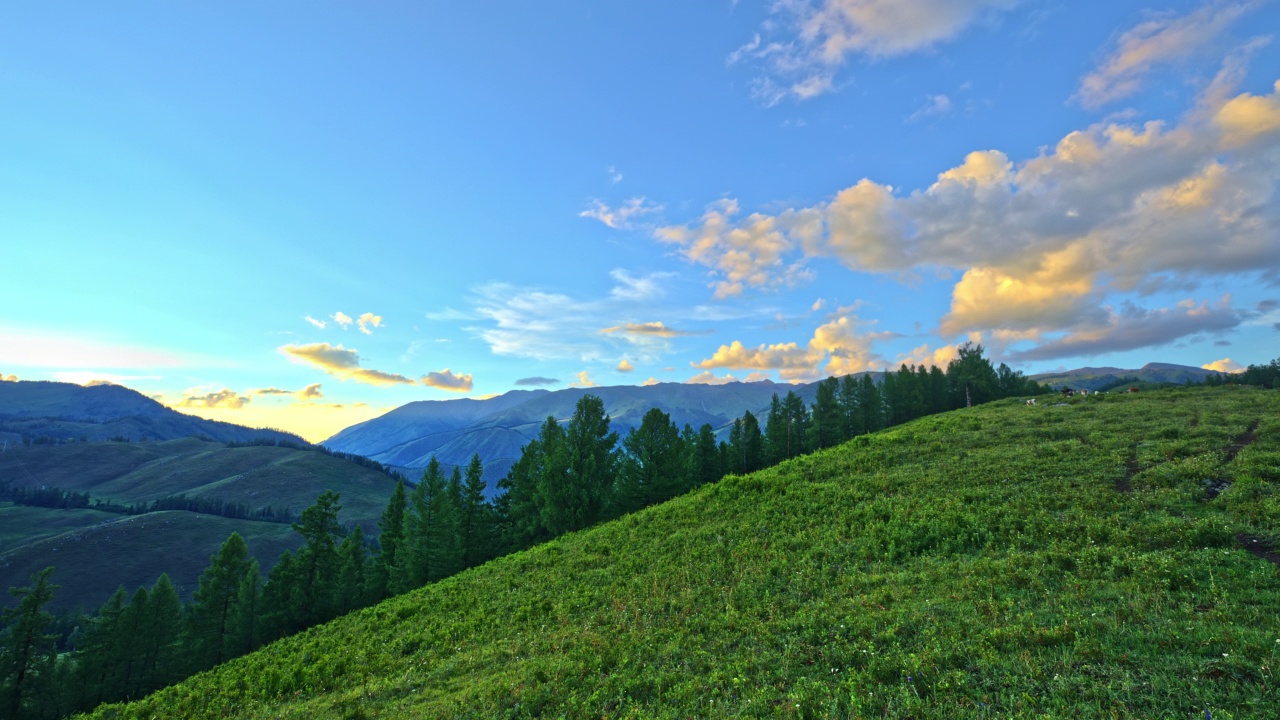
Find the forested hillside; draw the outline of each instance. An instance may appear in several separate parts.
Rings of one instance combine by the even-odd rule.
[[[586,531],[571,533],[268,646],[133,705],[101,708],[95,717],[687,717],[1090,717],[1183,717],[1209,709],[1214,718],[1272,718],[1280,583],[1271,547],[1280,537],[1280,394],[1255,388],[1223,387],[1102,396],[1029,406],[1018,399],[927,417],[749,475],[733,477]]]

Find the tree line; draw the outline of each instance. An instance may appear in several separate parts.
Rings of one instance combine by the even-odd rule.
[[[131,503],[119,503],[109,500],[95,499],[87,492],[77,492],[49,486],[26,488],[7,485],[0,486],[0,498],[20,505],[60,509],[89,509],[125,515],[138,515],[154,512],[172,510],[186,511],[235,519],[244,519],[288,524],[298,518],[290,508],[267,506],[255,508],[246,503],[203,496],[189,497],[185,495],[168,496],[147,502]]]
[[[32,577],[31,587],[12,589],[20,603],[4,613],[5,629],[0,652],[0,694],[12,718],[55,718],[105,702],[133,698],[329,619],[449,576],[493,558],[663,501],[730,474],[746,473],[926,415],[1006,397],[1047,391],[1006,366],[992,367],[978,346],[964,345],[946,369],[909,366],[883,373],[878,383],[868,374],[821,380],[811,406],[793,391],[773,398],[763,423],[750,410],[734,421],[725,440],[719,442],[711,425],[678,428],[667,413],[654,407],[622,438],[612,430],[602,399],[589,394],[580,398],[567,424],[549,416],[498,486],[504,492],[487,501],[480,456],[446,474],[434,457],[412,488],[400,477],[378,523],[379,537],[370,541],[358,525],[347,531],[339,522],[340,496],[327,490],[292,523],[303,542],[297,552],[284,552],[264,581],[242,537],[234,533],[212,557],[189,604],[182,603],[166,575],[129,597],[123,587],[66,638],[46,632],[54,618],[42,609],[52,598],[51,567]]]

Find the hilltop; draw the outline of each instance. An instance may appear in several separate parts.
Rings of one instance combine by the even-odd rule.
[[[488,717],[876,717],[919,718],[1185,716],[1211,709],[1215,718],[1272,718],[1280,600],[1279,557],[1265,549],[1280,540],[1280,394],[1252,387],[1176,389],[1027,406],[1016,399],[930,416],[750,475],[728,478],[677,499],[497,560],[266,647],[131,705],[100,708],[93,717],[219,718]]]
[[[264,439],[306,444],[299,436],[277,430],[248,428],[232,424],[204,419],[179,413],[131,389],[111,384],[85,386],[69,383],[38,381],[0,382],[0,440],[10,445],[36,440],[73,440],[96,441],[118,438],[130,440],[168,440],[193,436],[201,436],[223,442],[245,442]]]

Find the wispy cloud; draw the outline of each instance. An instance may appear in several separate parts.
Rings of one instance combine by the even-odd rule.
[[[605,334],[613,334],[618,333],[631,335],[667,338],[706,334],[711,331],[692,332],[680,330],[666,326],[663,322],[659,321],[639,323],[627,323],[602,329],[598,332]]]
[[[314,318],[309,315],[304,317],[304,320],[317,328],[321,329],[325,329],[327,323],[322,320],[318,320]]]
[[[442,371],[432,371],[418,380],[424,386],[455,392],[471,392],[473,385],[473,379],[471,374],[455,374],[448,367]]]
[[[925,104],[910,115],[907,119],[908,122],[915,122],[933,116],[941,116],[950,113],[953,107],[952,101],[946,94],[928,95]]]
[[[344,329],[346,329],[350,327],[354,321],[351,317],[340,311],[331,314],[330,318]]]
[[[404,376],[361,367],[357,351],[345,349],[341,344],[335,346],[328,343],[315,343],[304,345],[287,345],[279,347],[278,351],[290,358],[318,368],[329,374],[344,380],[349,379],[376,386],[385,386],[401,384],[414,384],[413,380]]]
[[[609,166],[607,169],[608,174],[610,175],[611,183],[616,184],[622,181],[624,175],[613,166]]]
[[[321,390],[321,384],[317,383],[309,385],[298,391],[294,391],[272,387],[251,389],[246,393],[250,396],[289,396],[301,401],[307,402],[317,400],[323,398],[323,394]]]
[[[632,228],[637,220],[645,216],[657,214],[663,210],[663,206],[651,203],[644,197],[634,197],[627,200],[620,206],[612,208],[598,199],[592,201],[592,207],[579,213],[579,217],[594,219],[601,222],[610,228],[624,230]]]
[[[1083,78],[1076,96],[1086,108],[1095,108],[1122,99],[1136,93],[1149,73],[1159,65],[1181,62],[1221,36],[1225,30],[1258,4],[1254,2],[1233,3],[1211,2],[1185,15],[1157,14],[1120,35],[1108,57],[1093,71]]]
[[[538,376],[517,379],[513,384],[517,386],[540,386],[555,385],[560,383],[560,379]]]
[[[753,82],[753,96],[769,106],[789,97],[804,101],[837,88],[836,74],[851,56],[875,59],[893,57],[926,50],[954,38],[984,17],[1006,11],[1018,4],[1019,0],[783,0],[772,5],[772,16],[752,39],[728,55],[727,65],[752,64],[762,73]]]

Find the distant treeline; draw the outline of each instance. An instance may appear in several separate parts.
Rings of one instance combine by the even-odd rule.
[[[302,442],[297,442],[285,439],[276,439],[259,437],[246,441],[235,441],[226,443],[226,448],[259,447],[280,447],[297,450],[304,450],[320,452],[329,456],[341,459],[384,474],[394,479],[404,479],[403,475],[390,467],[361,455],[333,450],[324,446]]]
[[[206,497],[169,496],[146,502],[127,504],[92,498],[88,492],[76,492],[54,487],[27,488],[2,485],[0,489],[0,497],[19,505],[42,507],[56,509],[90,509],[125,515],[139,515],[151,512],[177,510],[230,518],[281,523],[291,523],[299,517],[289,508],[276,508],[272,506],[253,508],[245,503]]]

